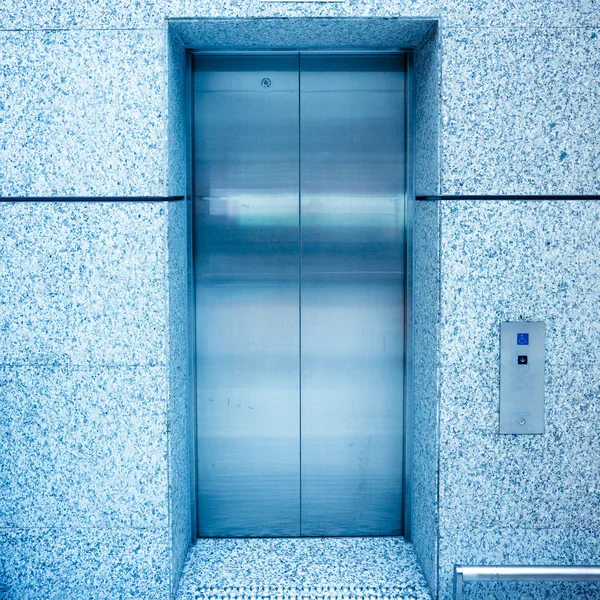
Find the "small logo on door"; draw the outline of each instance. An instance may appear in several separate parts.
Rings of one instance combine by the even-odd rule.
[[[261,84],[263,88],[267,88],[271,87],[272,83],[270,79],[268,78],[263,78],[261,82]]]

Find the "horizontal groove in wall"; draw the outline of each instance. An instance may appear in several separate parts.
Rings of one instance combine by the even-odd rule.
[[[32,196],[28,197],[0,197],[0,202],[4,202],[8,203],[15,202],[29,202],[33,203],[40,202],[121,202],[125,203],[130,202],[170,202],[183,200],[185,196],[112,196],[108,197],[88,196],[69,196],[39,197]]]
[[[439,196],[416,196],[417,201],[461,200],[470,201],[535,201],[558,200],[587,200],[596,201],[600,200],[600,195],[441,195]]]
[[[185,196],[136,196],[124,197],[70,196],[38,197],[30,196],[28,197],[0,197],[0,202],[73,202],[171,202],[184,200]],[[463,200],[468,201],[534,201],[557,200],[577,200],[600,201],[600,195],[476,195],[442,195],[440,196],[416,196],[417,201]]]

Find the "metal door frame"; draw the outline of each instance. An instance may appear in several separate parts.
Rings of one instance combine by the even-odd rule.
[[[191,520],[191,543],[195,542],[198,537],[197,470],[196,407],[195,296],[195,281],[193,263],[194,250],[193,227],[194,220],[193,119],[193,78],[192,59],[194,55],[224,54],[229,55],[324,54],[361,54],[378,55],[405,54],[407,71],[405,104],[406,156],[405,229],[405,306],[404,323],[405,328],[404,351],[404,385],[403,396],[404,408],[402,500],[402,530],[404,539],[410,542],[412,538],[412,484],[413,430],[412,424],[414,332],[413,311],[413,277],[414,267],[413,240],[415,193],[415,111],[414,50],[398,48],[386,50],[365,48],[299,49],[248,49],[214,50],[208,49],[186,49],[185,105],[186,165],[187,248],[188,350],[187,371],[188,391],[188,425],[189,469]]]

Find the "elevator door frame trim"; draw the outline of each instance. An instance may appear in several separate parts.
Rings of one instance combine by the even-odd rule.
[[[194,155],[193,138],[193,71],[192,64],[194,55],[252,55],[307,54],[361,54],[378,55],[405,54],[407,70],[405,100],[406,140],[405,247],[405,304],[404,325],[405,329],[403,379],[404,383],[403,398],[404,408],[402,484],[402,535],[408,542],[412,541],[412,478],[413,436],[412,425],[414,331],[413,314],[413,272],[414,268],[413,239],[415,192],[414,152],[415,148],[415,109],[414,54],[412,49],[398,48],[389,50],[362,48],[303,49],[186,49],[185,105],[186,167],[187,251],[188,347],[188,388],[187,392],[188,402],[189,478],[191,517],[191,543],[195,542],[198,537],[199,521],[197,497],[198,490],[196,425],[197,421],[195,329],[195,284],[193,263],[194,249],[193,229],[194,217],[194,204],[193,200],[194,180],[193,159]]]

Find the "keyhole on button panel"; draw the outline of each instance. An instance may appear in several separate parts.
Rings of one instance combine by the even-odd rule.
[[[519,421],[520,425],[524,425],[526,422],[527,421],[523,418],[519,419]]]
[[[263,78],[261,82],[262,87],[264,88],[268,88],[270,87],[272,83],[270,79],[268,78]]]

